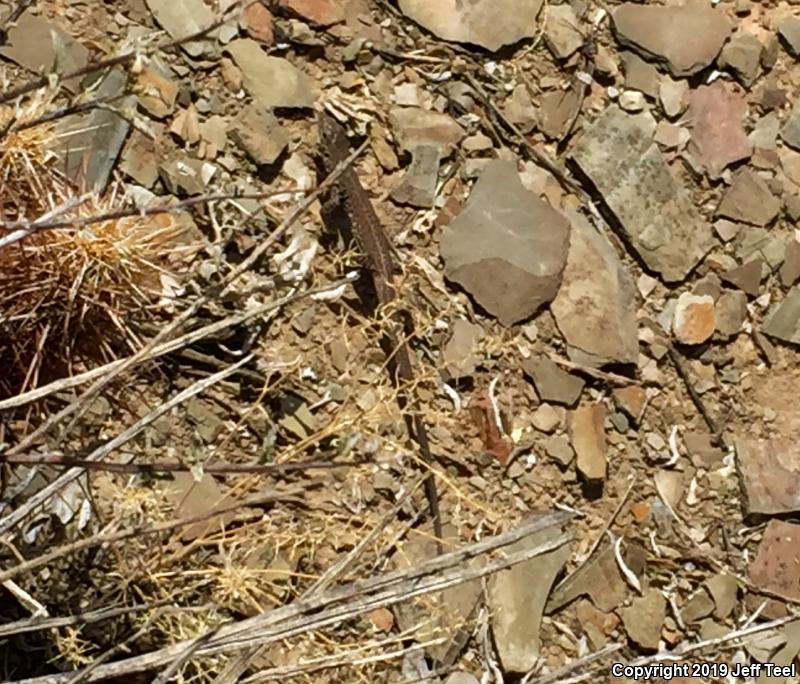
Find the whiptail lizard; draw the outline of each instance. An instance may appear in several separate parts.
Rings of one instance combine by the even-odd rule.
[[[351,166],[342,172],[336,184],[333,199],[340,203],[358,246],[363,253],[379,305],[383,307],[391,306],[397,299],[397,291],[394,285],[394,263],[391,244],[379,220],[369,197],[362,186],[355,170]],[[325,173],[330,173],[348,157],[349,145],[344,128],[328,114],[322,113],[318,117],[322,166]],[[413,384],[414,376],[410,351],[403,334],[402,323],[395,315],[393,329],[386,337],[394,352],[395,373],[391,376],[396,385]],[[422,458],[428,465],[433,462],[425,424],[409,396],[400,396],[401,407],[412,409],[412,417],[406,421],[413,438],[419,446]],[[426,495],[439,547],[441,553],[442,530],[438,492],[433,474],[429,473],[425,481]]]

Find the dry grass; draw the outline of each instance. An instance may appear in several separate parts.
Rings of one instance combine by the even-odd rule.
[[[30,231],[28,236],[0,247],[0,364],[11,371],[0,380],[0,393],[7,397],[35,387],[41,379],[71,372],[78,363],[113,358],[120,347],[136,341],[129,321],[153,309],[163,289],[161,282],[172,270],[168,258],[181,251],[182,227],[171,214],[126,217],[88,224]],[[25,129],[24,124],[40,115],[47,107],[40,102],[22,111],[0,110],[0,131],[13,119],[15,124],[0,141],[0,218],[7,223],[39,222],[43,216],[58,215],[59,221],[80,220],[114,211],[122,206],[121,186],[114,184],[103,196],[80,195],[59,170],[59,158],[53,151],[57,135],[53,123],[43,123]],[[13,231],[0,229],[0,240]]]

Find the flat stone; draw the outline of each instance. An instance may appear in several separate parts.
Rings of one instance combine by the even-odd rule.
[[[0,55],[37,74],[63,74],[80,69],[88,63],[89,51],[85,46],[63,30],[59,26],[26,11],[18,19],[15,24],[7,28],[5,44],[0,44]],[[69,91],[76,92],[80,89],[80,78],[74,78],[63,82]]]
[[[724,242],[728,242],[737,236],[742,227],[740,224],[722,219],[721,220],[715,221],[713,225],[715,233]]]
[[[762,278],[762,268],[763,260],[757,257],[740,266],[722,273],[720,277],[725,282],[731,284],[750,295],[757,296],[760,292],[760,285]]]
[[[748,568],[748,577],[756,588],[769,591],[794,600],[800,600],[800,525],[774,519],[768,523],[758,548],[757,555]],[[785,604],[771,599],[762,613],[766,619],[780,618],[787,614]]]
[[[249,105],[241,110],[237,116],[228,127],[228,134],[233,142],[243,150],[256,165],[269,165],[274,163],[288,146],[289,137],[273,113],[258,105]]]
[[[800,16],[790,15],[783,18],[778,25],[778,32],[788,51],[795,57],[800,57]]]
[[[687,128],[669,122],[664,119],[658,122],[654,138],[655,142],[666,149],[674,149],[683,148],[691,138],[691,135]]]
[[[184,528],[179,537],[185,542],[190,542],[204,535],[220,531],[229,525],[236,517],[236,512],[230,511],[216,515],[208,515],[217,509],[223,509],[230,503],[228,492],[222,489],[211,474],[205,472],[198,482],[191,472],[176,472],[170,482],[164,484],[164,497],[174,505],[175,514],[187,518],[208,516],[206,519]]]
[[[451,335],[444,347],[442,354],[442,358],[446,372],[452,378],[461,378],[471,375],[475,370],[480,359],[476,348],[485,334],[483,328],[464,319],[459,318],[453,322]]]
[[[593,481],[601,481],[605,479],[607,464],[607,443],[604,423],[606,415],[606,407],[600,403],[587,403],[579,406],[572,415],[571,428],[572,445],[577,457],[577,469],[586,480]]]
[[[570,557],[570,547],[566,545],[517,564],[502,572],[492,575],[488,581],[488,602],[492,631],[500,662],[504,672],[520,673],[529,671],[538,660],[541,647],[540,634],[541,620],[552,584]],[[551,528],[523,539],[507,548],[508,553],[520,552],[560,536],[561,529]]]
[[[582,364],[600,366],[609,363],[635,363],[638,356],[638,338],[635,299],[635,285],[627,270],[620,261],[615,250],[603,235],[591,227],[582,216],[575,213],[570,215],[572,228],[566,266],[563,273],[561,286],[550,307],[559,329],[566,339],[570,358]]]
[[[786,251],[786,257],[780,269],[780,274],[781,282],[784,287],[790,287],[800,280],[800,243],[795,239],[788,240]]]
[[[514,163],[496,160],[487,165],[475,186],[463,211],[443,231],[440,246],[446,277],[464,287],[486,311],[505,325],[511,325],[528,318],[554,298],[560,285],[569,247],[569,222],[540,198],[524,189]]]
[[[774,112],[770,112],[759,118],[748,137],[755,148],[763,150],[774,150],[777,145],[777,140],[781,127],[779,118]]]
[[[134,91],[142,108],[155,118],[162,119],[173,113],[178,93],[178,84],[170,78],[168,68],[164,66],[160,69],[146,67],[136,75],[136,81]]]
[[[277,107],[294,108],[311,108],[316,98],[310,78],[302,71],[285,59],[267,55],[258,42],[248,38],[234,40],[226,46],[226,50],[242,73],[242,82],[245,89],[261,107],[272,109]]]
[[[672,6],[644,5],[625,3],[611,11],[615,34],[623,45],[632,47],[646,57],[650,57],[665,63],[672,74],[677,77],[693,75],[711,64],[719,53],[732,28],[724,13],[698,3]],[[692,36],[692,40],[687,40],[687,36]]]
[[[444,156],[457,148],[467,132],[452,117],[446,114],[417,107],[394,107],[390,112],[390,121],[393,132],[401,148],[406,151],[412,151],[420,145],[436,146]]]
[[[402,180],[391,192],[391,198],[399,204],[405,204],[424,209],[432,209],[435,203],[440,164],[442,156],[440,149],[432,145],[419,145],[411,151],[411,163],[406,167]]]
[[[537,394],[541,401],[556,403],[572,407],[579,399],[585,383],[581,378],[569,373],[543,354],[524,360],[522,365],[524,373],[533,381]]]
[[[575,458],[575,454],[569,442],[569,439],[564,435],[551,435],[544,443],[545,452],[548,456],[556,461],[564,468],[568,467]]]
[[[738,581],[735,576],[725,573],[719,573],[706,580],[705,585],[715,604],[714,616],[719,619],[726,619],[732,614],[737,604],[738,596]]]
[[[65,117],[58,122],[59,142],[58,151],[62,158],[59,166],[76,185],[100,193],[107,187],[110,176],[131,126],[129,117],[124,116],[124,112],[134,112],[137,100],[134,95],[114,99],[114,109],[97,108],[86,114],[76,114]],[[93,93],[93,97],[112,99],[124,93],[127,83],[127,77],[120,69],[112,69],[105,74]]]
[[[688,151],[699,166],[706,170],[711,178],[718,178],[726,167],[751,156],[753,148],[743,127],[743,121],[747,112],[747,104],[744,98],[727,86],[722,81],[718,80],[710,85],[700,86],[691,92],[689,108],[687,114],[693,139],[689,142]]]
[[[612,395],[616,405],[637,425],[641,419],[647,400],[647,396],[646,391],[641,387],[633,385],[626,387],[613,389]]]
[[[405,15],[442,39],[463,43],[475,44],[492,51],[536,35],[540,25],[536,20],[544,0],[438,0],[434,2],[427,0],[399,0],[399,8]]]
[[[777,217],[781,207],[780,201],[773,195],[767,184],[759,175],[748,168],[744,168],[737,172],[730,187],[724,195],[717,212],[721,216],[738,221],[760,226],[765,226],[773,221]]]
[[[573,573],[558,585],[551,595],[546,608],[546,613],[551,614],[580,596],[588,595],[596,607],[603,612],[610,612],[618,608],[627,597],[629,589],[620,572],[614,553],[613,547],[609,544],[605,544]],[[623,558],[630,569],[638,576],[642,574],[644,567],[642,548],[634,543],[625,546]]]
[[[274,28],[273,15],[265,5],[260,2],[255,2],[246,5],[243,9],[242,22],[248,36],[249,37],[268,46],[273,44],[274,40]]]
[[[660,76],[657,68],[651,63],[644,60],[635,53],[630,51],[624,51],[619,54],[625,78],[625,87],[631,89],[637,90],[652,98],[656,98],[659,94]]]
[[[715,608],[714,602],[705,589],[701,588],[691,596],[681,610],[681,618],[686,623],[695,623],[711,615]]]
[[[800,103],[796,103],[786,121],[780,130],[780,137],[786,144],[795,149],[800,150]]]
[[[539,99],[538,127],[548,138],[558,140],[565,134],[570,124],[574,119],[581,101],[574,89],[562,90],[547,90]]]
[[[150,189],[158,179],[158,149],[156,141],[145,135],[137,130],[133,130],[129,136],[122,153],[120,160],[120,170],[142,186]]]
[[[565,60],[579,50],[585,41],[580,28],[580,23],[571,4],[561,4],[559,5],[549,5],[547,12],[547,20],[544,26],[544,39],[547,46],[557,59]]]
[[[762,325],[762,333],[789,343],[800,344],[800,287],[795,286],[778,305],[774,307]]]
[[[784,260],[786,246],[782,237],[777,231],[756,227],[752,227],[741,232],[736,242],[736,256],[742,261],[747,261],[758,257],[764,260],[768,268],[762,275],[766,275],[768,271],[776,270]]]
[[[796,194],[788,194],[784,198],[786,213],[790,221],[797,223],[800,219],[800,195]]]
[[[629,607],[623,608],[621,612],[623,625],[630,639],[643,649],[655,652],[658,648],[662,629],[666,615],[667,602],[660,589],[655,588],[649,590],[641,597],[634,599]]]
[[[715,335],[724,339],[728,339],[734,336],[740,332],[743,324],[747,317],[747,295],[741,291],[725,291],[715,303],[716,317],[716,326]]]
[[[713,242],[710,225],[703,219],[685,188],[678,182],[653,139],[656,123],[650,114],[627,115],[616,107],[609,107],[588,129],[576,144],[572,157],[601,193],[606,203],[619,221],[631,244],[648,267],[670,282],[681,281],[703,257]]]
[[[182,40],[205,29],[214,23],[216,16],[210,7],[202,0],[145,0],[146,5],[159,25],[164,28],[173,40]],[[216,50],[214,45],[219,29],[210,31],[204,39],[182,43],[181,47],[190,57],[197,58],[210,55]]]
[[[464,671],[457,671],[450,673],[444,683],[445,684],[480,684],[479,680],[472,674]]]
[[[665,114],[670,118],[674,118],[681,114],[688,107],[689,101],[689,85],[685,79],[675,80],[666,75],[661,77],[659,85],[659,99]]]
[[[729,69],[744,86],[750,87],[759,75],[763,46],[756,36],[746,31],[739,31],[724,46],[717,61],[719,67]]]
[[[744,438],[736,441],[736,462],[740,473],[745,494],[748,514],[773,515],[800,511],[800,450],[794,440],[780,435],[769,439]]]
[[[532,420],[533,426],[540,431],[548,434],[554,432],[561,424],[564,415],[564,409],[559,410],[548,404],[541,404],[534,412]]]

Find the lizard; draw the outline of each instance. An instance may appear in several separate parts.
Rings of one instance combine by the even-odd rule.
[[[398,302],[398,294],[394,282],[395,265],[392,245],[354,168],[350,166],[341,173],[332,193],[332,201],[338,203],[357,245],[362,253],[367,270],[370,275],[378,305],[382,307],[390,307]],[[345,129],[329,114],[321,112],[318,117],[322,171],[329,175],[349,155],[349,145]],[[411,360],[411,353],[404,336],[402,323],[395,314],[393,328],[386,338],[394,351],[392,379],[396,386],[413,383],[415,376]],[[442,552],[442,527],[438,491],[433,473],[429,472],[425,480],[425,491],[439,551]],[[433,463],[426,426],[418,411],[414,410],[406,420],[411,437],[418,445],[422,459],[428,465]],[[414,403],[411,397],[399,395],[398,399],[402,408]]]

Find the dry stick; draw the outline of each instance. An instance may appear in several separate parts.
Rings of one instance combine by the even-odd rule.
[[[150,527],[141,526],[110,532],[101,532],[89,537],[59,547],[5,570],[0,571],[0,582],[24,573],[29,573],[57,559],[103,544],[109,544],[137,537],[153,535],[191,525],[244,508],[259,507],[272,503],[294,501],[302,504],[301,496],[311,488],[323,483],[312,481],[299,486],[280,490],[239,501],[227,506],[216,507],[210,512],[159,523]],[[0,627],[0,635],[2,635],[4,627]]]
[[[0,463],[4,462],[13,465],[25,464],[58,466],[89,469],[99,471],[134,474],[176,472],[191,472],[197,466],[177,461],[167,462],[128,463],[124,462],[94,461],[51,454],[32,453],[4,458],[0,453]],[[302,461],[298,462],[262,464],[206,463],[200,464],[204,473],[221,474],[263,474],[301,472],[316,469],[336,469],[358,466],[364,464],[356,462],[339,463],[327,461]]]
[[[576,363],[552,353],[547,355],[553,362],[565,368],[572,370],[577,370],[597,379],[621,386],[625,386],[633,384],[641,384],[639,380],[612,373],[601,371],[592,367]]]
[[[92,385],[76,400],[49,419],[8,451],[11,455],[23,452],[63,419],[76,411],[80,411],[73,421],[82,414],[81,409],[115,377],[145,358],[159,343],[175,332],[214,297],[222,297],[232,289],[234,282],[252,266],[271,246],[286,231],[305,213],[316,200],[330,188],[367,145],[368,139],[337,166],[313,192],[306,196],[269,236],[254,249],[224,280],[222,286],[209,295],[203,295],[196,299],[191,306],[178,316],[141,349]],[[58,491],[78,476],[67,472],[31,498],[25,505],[7,517],[0,519],[0,534],[8,530],[50,495]],[[29,505],[32,501],[37,501],[35,505]]]
[[[139,55],[141,51],[135,50],[110,58],[94,62],[65,74],[58,75],[60,81],[66,81],[105,69],[124,64],[135,60]],[[200,39],[221,26],[228,21],[244,0],[236,0],[226,10],[219,19],[207,27],[185,37],[163,43],[154,47],[153,52],[169,50],[179,47],[186,43]],[[50,75],[46,75],[6,92],[0,96],[0,104],[4,104],[21,96],[50,84]],[[242,8],[245,9],[260,0],[252,0]]]
[[[538,531],[565,524],[572,516],[559,511],[528,522],[505,533],[484,539],[469,546],[434,558],[419,566],[352,583],[306,601],[298,601],[273,611],[224,626],[210,643],[197,651],[196,655],[203,657],[229,651],[273,642],[334,625],[380,606],[386,606],[485,576],[560,547],[574,537],[571,533],[564,533],[552,540],[513,554],[493,554],[490,561],[480,567],[466,561],[514,543]],[[195,641],[190,639],[156,651],[101,666],[86,681],[95,681],[150,670],[171,662]],[[24,680],[19,684],[66,684],[70,673]]]
[[[134,613],[152,610],[157,608],[170,606],[173,602],[171,598],[154,603],[114,608],[106,608],[70,616],[66,616],[51,618],[33,617],[6,624],[0,625],[0,638],[6,637],[16,634],[55,629],[75,625],[86,625]],[[195,611],[208,610],[211,605],[196,607],[174,607],[175,611]]]
[[[711,415],[702,399],[697,391],[694,387],[685,368],[682,363],[679,355],[672,345],[668,345],[667,348],[669,357],[686,388],[693,402],[705,421],[712,435],[713,440],[720,446],[727,449],[728,445],[722,430],[717,424]]]
[[[524,677],[519,684],[551,684],[562,681],[564,677],[588,664],[592,663],[616,652],[623,648],[622,644],[614,643],[606,646],[600,650],[586,655],[551,673],[532,679],[530,674]]]
[[[232,374],[240,367],[250,361],[253,357],[249,355],[230,367],[201,380],[192,385],[141,418],[121,434],[97,448],[85,458],[89,461],[99,461],[132,439],[153,422],[176,406],[196,395]],[[77,478],[84,472],[84,468],[72,468],[34,494],[16,510],[0,520],[0,534],[5,533],[56,492]]]
[[[331,283],[292,294],[244,312],[236,314],[197,329],[171,341],[156,346],[140,360],[150,360],[171,353],[221,331],[241,324],[247,321],[313,295],[331,291],[351,283],[352,279],[346,278]],[[0,411],[23,406],[59,392],[79,386],[115,369],[123,364],[128,359],[120,359],[82,373],[55,381],[31,391],[0,401]]]
[[[48,215],[35,220],[0,221],[0,229],[12,231],[17,230],[22,230],[30,233],[47,229],[70,228],[80,228],[99,223],[131,217],[141,217],[175,212],[198,205],[208,204],[213,202],[242,199],[268,199],[278,196],[294,194],[305,195],[308,191],[287,189],[260,193],[216,193],[197,196],[185,199],[168,205],[140,208],[130,208],[84,217],[57,220]],[[0,247],[5,246],[0,242]]]
[[[324,574],[317,579],[315,583],[302,594],[301,600],[306,599],[323,592],[347,570],[363,552],[386,528],[397,516],[402,507],[411,496],[424,483],[426,474],[412,485],[373,529],[356,544],[353,549],[326,570]],[[263,652],[263,646],[242,654],[231,662],[214,680],[214,684],[235,684],[253,660]]]

